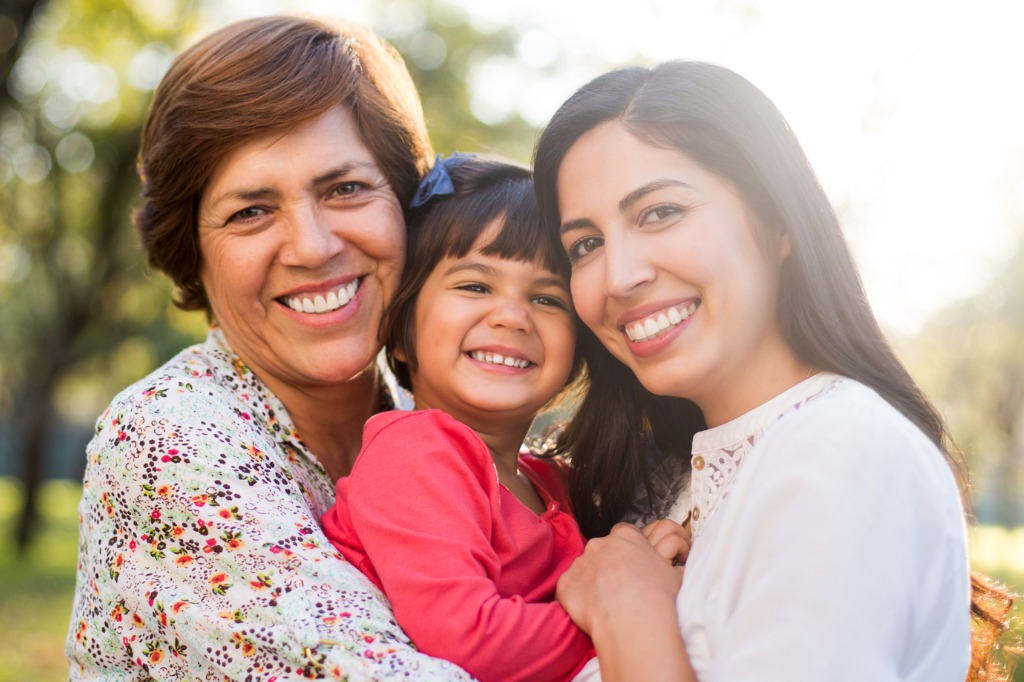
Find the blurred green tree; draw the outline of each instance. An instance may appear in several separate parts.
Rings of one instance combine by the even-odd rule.
[[[32,536],[38,487],[50,452],[56,425],[63,419],[91,424],[112,396],[206,332],[202,315],[181,313],[170,305],[171,289],[167,280],[148,271],[129,220],[139,189],[135,166],[140,126],[150,94],[173,55],[211,22],[225,19],[202,0],[11,0],[0,7],[0,227],[0,375],[0,424],[5,424],[26,495],[16,536],[23,550]],[[486,151],[528,162],[537,131],[514,111],[485,124],[472,112],[469,84],[475,69],[495,59],[514,60],[518,37],[512,30],[484,31],[474,27],[463,11],[440,0],[393,0],[372,3],[371,25],[400,49],[422,93],[434,147],[442,151]]]
[[[1001,272],[978,294],[941,310],[916,336],[902,344],[913,374],[920,379],[923,387],[942,409],[967,463],[972,482],[971,495],[979,521],[1013,527],[1024,523],[1024,503],[1019,494],[1024,487],[1024,296],[1024,242],[1020,242]]]

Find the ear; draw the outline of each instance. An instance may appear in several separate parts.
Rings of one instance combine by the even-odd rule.
[[[779,229],[778,234],[780,235],[777,241],[778,260],[780,265],[791,255],[791,243],[788,231]]]
[[[390,350],[390,354],[397,360],[403,363],[408,364],[408,359],[402,347],[396,347]]]

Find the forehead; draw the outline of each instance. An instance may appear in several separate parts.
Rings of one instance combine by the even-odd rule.
[[[571,214],[587,210],[592,207],[606,205],[618,207],[620,201],[632,192],[648,183],[666,179],[705,184],[718,179],[681,151],[652,145],[631,133],[619,121],[608,121],[586,132],[570,147],[558,169],[557,182],[559,208],[563,221],[572,218]]]
[[[306,179],[311,174],[338,167],[374,165],[373,157],[361,136],[352,113],[346,107],[338,106],[293,129],[259,136],[242,143],[227,153],[217,165],[204,192],[204,198],[214,197],[221,192],[291,180]]]

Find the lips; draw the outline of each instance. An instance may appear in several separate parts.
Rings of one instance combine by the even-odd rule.
[[[319,314],[328,313],[340,309],[349,303],[355,295],[361,283],[362,279],[355,279],[346,284],[331,289],[324,292],[299,294],[294,296],[285,296],[277,299],[296,312],[312,314]]]
[[[653,340],[667,333],[687,320],[697,309],[699,302],[691,301],[666,308],[640,319],[624,324],[624,331],[631,342],[640,342]]]
[[[492,364],[523,369],[527,368],[535,364],[528,360],[510,355],[505,355],[500,353],[478,350],[467,352],[468,356],[477,361]]]

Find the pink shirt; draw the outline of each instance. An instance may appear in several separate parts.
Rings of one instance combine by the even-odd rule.
[[[327,536],[345,557],[383,590],[392,603],[398,622],[423,653],[451,660],[482,680],[569,680],[594,654],[589,638],[576,628],[554,597],[557,578],[582,551],[584,542],[567,504],[557,463],[527,455],[520,456],[520,470],[530,479],[546,506],[544,514],[536,515],[500,484],[488,448],[472,430],[439,410],[379,413],[366,424],[362,450],[350,476],[337,481],[337,502],[321,519]]]

